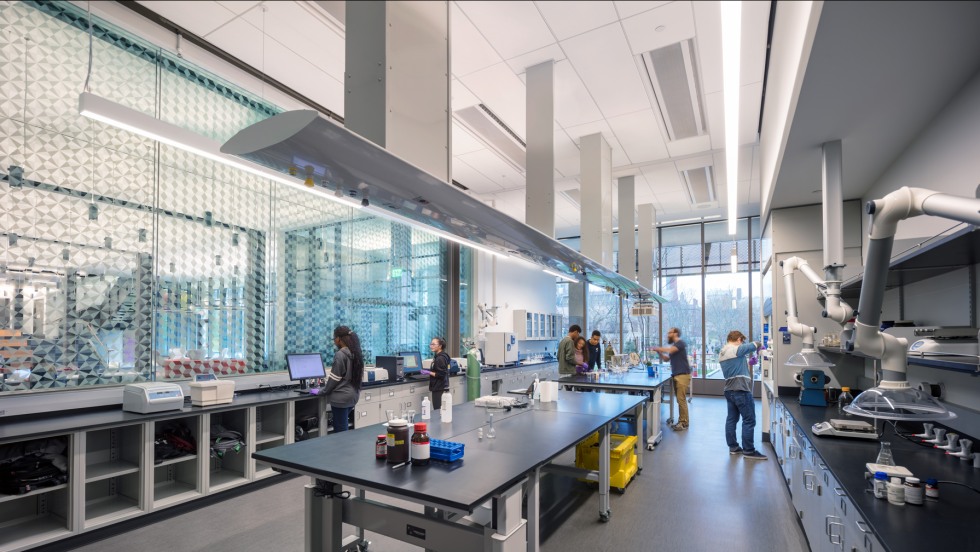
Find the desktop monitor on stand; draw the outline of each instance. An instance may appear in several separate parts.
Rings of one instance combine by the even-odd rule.
[[[308,389],[307,380],[315,378],[325,378],[326,374],[322,358],[319,353],[305,353],[303,354],[287,354],[286,359],[290,380],[300,382],[300,389]]]

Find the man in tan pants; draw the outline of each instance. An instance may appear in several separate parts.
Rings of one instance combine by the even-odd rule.
[[[680,328],[672,327],[668,333],[668,347],[654,347],[653,350],[659,353],[662,359],[670,362],[674,395],[678,405],[679,415],[677,423],[671,427],[676,431],[682,431],[687,429],[689,425],[689,418],[688,405],[686,397],[691,384],[691,368],[687,357],[686,343],[680,339],[681,333]]]

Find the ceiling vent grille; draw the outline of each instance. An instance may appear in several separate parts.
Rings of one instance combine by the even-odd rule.
[[[482,104],[461,109],[454,112],[454,119],[470,132],[473,136],[499,155],[521,174],[526,173],[526,144],[513,130],[508,127],[488,108]]]
[[[693,39],[683,41],[641,54],[641,73],[646,75],[645,86],[654,104],[658,106],[667,131],[669,140],[674,141],[703,135],[707,132],[699,77],[694,52]]]
[[[697,209],[714,208],[718,207],[718,203],[713,175],[712,166],[707,166],[681,171],[681,175],[692,207]]]

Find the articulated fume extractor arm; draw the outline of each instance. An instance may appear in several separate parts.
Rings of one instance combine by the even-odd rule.
[[[825,280],[815,271],[811,268],[805,259],[795,256],[781,262],[787,301],[787,328],[790,333],[803,339],[803,350],[812,350],[814,345],[814,334],[816,329],[799,321],[794,278],[796,271],[802,272],[825,299],[825,307],[822,313],[823,317],[830,318],[843,326],[853,317],[853,310],[848,304],[840,299],[840,282]]]
[[[865,269],[854,333],[845,345],[847,349],[881,360],[883,382],[905,382],[907,367],[907,339],[880,332],[879,326],[891,254],[898,221],[925,214],[976,225],[980,225],[980,199],[950,195],[919,188],[902,187],[880,199],[868,202],[867,211],[872,217]]]

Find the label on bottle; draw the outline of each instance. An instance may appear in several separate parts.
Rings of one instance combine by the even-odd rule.
[[[411,457],[414,465],[415,464],[428,461],[430,457],[430,444],[428,441],[423,443],[417,443],[415,442],[411,443]]]

